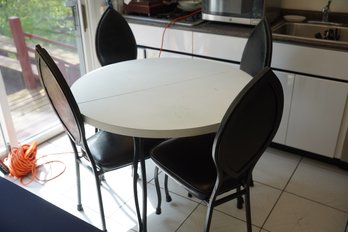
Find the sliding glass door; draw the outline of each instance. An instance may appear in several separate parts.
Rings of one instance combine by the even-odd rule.
[[[40,83],[35,63],[34,47],[37,43],[46,48],[56,62],[70,86],[85,72],[82,47],[79,14],[77,7],[78,0],[0,0],[0,67],[3,86],[5,94],[0,95],[1,108],[1,124],[11,126],[2,126],[5,136],[13,147],[34,140],[40,142],[63,130],[51,107]],[[2,142],[0,137],[0,146],[3,146]]]
[[[1,122],[0,124],[0,156],[5,154],[7,153],[7,149],[5,136],[4,131],[2,128]]]

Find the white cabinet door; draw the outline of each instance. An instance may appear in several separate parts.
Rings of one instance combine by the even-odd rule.
[[[144,59],[145,57],[145,49],[141,48],[137,48],[137,59]]]
[[[295,78],[294,88],[287,135],[286,140],[286,145],[330,157],[334,157],[335,150],[347,96],[348,88],[348,84],[340,82],[308,77],[300,75],[296,75]]]
[[[273,142],[275,142],[281,144],[285,144],[287,131],[288,127],[288,124],[290,109],[292,99],[292,95],[295,75],[291,73],[282,72],[278,71],[275,71],[275,73],[282,84],[284,96],[284,105],[282,119],[280,125],[276,134],[273,140]]]
[[[198,55],[216,58],[234,61],[240,62],[242,54],[244,50],[245,45],[248,39],[246,38],[227,36],[197,32],[193,32],[193,54]]]

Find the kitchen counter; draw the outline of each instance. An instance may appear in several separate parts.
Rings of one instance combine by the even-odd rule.
[[[248,38],[249,35],[253,28],[253,26],[224,23],[206,21],[198,25],[194,26],[171,25],[170,28],[180,30],[190,31],[197,32],[230,36],[239,37],[243,37]],[[307,40],[299,38],[285,38],[277,35],[273,35],[273,40],[275,41],[300,45],[329,49],[341,51],[348,51],[348,44],[342,43],[330,43],[326,41],[320,40]],[[153,22],[141,20],[133,19],[126,19],[130,23],[139,24],[160,27],[165,27],[164,23]],[[272,25],[272,27],[277,24],[282,22],[278,20],[278,22]]]

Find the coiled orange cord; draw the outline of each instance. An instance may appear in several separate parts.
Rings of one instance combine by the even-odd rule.
[[[10,176],[16,177],[20,179],[21,183],[25,185],[29,184],[35,179],[46,182],[55,178],[59,176],[64,172],[66,168],[64,163],[60,161],[48,161],[42,164],[37,165],[38,158],[36,158],[37,150],[37,143],[34,141],[31,145],[25,144],[17,148],[12,148],[10,153],[5,161],[5,162],[8,167],[10,171]],[[44,164],[52,163],[55,162],[62,163],[64,166],[62,172],[55,176],[45,180],[39,179],[37,176],[37,169]],[[23,178],[30,174],[31,174],[31,180],[27,183],[23,183]],[[40,159],[47,156],[43,156],[38,159]]]
[[[10,168],[10,175],[21,179],[21,183],[23,178],[24,177],[31,173],[32,175],[31,181],[29,183],[33,181],[35,179],[36,175],[36,163],[37,143],[35,142],[34,141],[31,145],[27,144],[25,144],[17,148],[13,148],[10,153],[7,159],[9,170]]]

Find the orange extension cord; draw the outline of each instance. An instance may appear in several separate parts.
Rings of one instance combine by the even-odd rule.
[[[16,177],[20,179],[21,183],[25,185],[29,184],[35,179],[46,182],[58,177],[63,174],[66,168],[64,163],[60,161],[56,160],[52,161],[48,161],[42,164],[38,165],[37,164],[38,159],[36,157],[37,151],[37,143],[33,142],[31,145],[25,144],[17,148],[12,148],[5,162],[8,167],[10,171],[10,176]],[[64,170],[57,175],[48,179],[43,180],[38,178],[37,171],[40,166],[54,162],[62,163],[64,166]],[[31,180],[27,183],[24,184],[23,179],[25,177],[31,173]],[[47,156],[41,156],[40,159]]]
[[[190,14],[178,17],[172,20],[168,23],[165,25],[164,30],[162,35],[160,51],[159,52],[159,56],[160,58],[163,49],[164,41],[164,36],[167,29],[168,28],[174,24],[178,21],[179,21],[186,18],[190,17],[200,12],[202,10],[200,9],[195,11],[194,11],[191,13]]]

